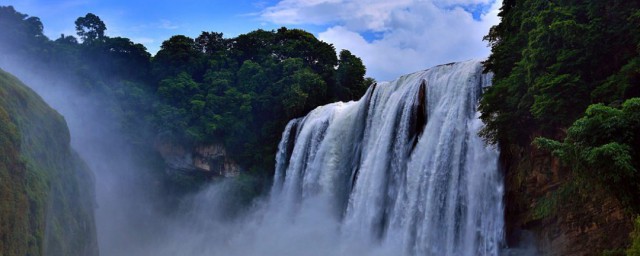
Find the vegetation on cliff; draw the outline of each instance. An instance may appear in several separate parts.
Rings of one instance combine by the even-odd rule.
[[[640,96],[640,3],[633,1],[552,1],[505,1],[500,15],[503,19],[501,23],[493,28],[486,38],[492,46],[492,54],[486,63],[486,69],[495,73],[494,86],[487,89],[481,102],[482,118],[488,124],[483,134],[490,142],[528,146],[537,135],[557,139],[566,138],[565,145],[573,144],[573,154],[557,152],[567,161],[573,160],[574,169],[585,169],[584,165],[590,165],[591,172],[588,176],[604,185],[617,186],[608,183],[623,177],[629,182],[637,183],[638,152],[640,146],[635,135],[639,128],[634,124],[637,118],[632,112],[636,110],[637,99],[626,101],[622,110],[613,109],[628,99]],[[639,198],[638,185],[615,187],[627,198]],[[610,158],[618,155],[615,166],[594,166],[595,163],[604,163],[605,154]],[[551,144],[550,140],[539,140],[540,144]],[[623,159],[618,153],[627,155]]]
[[[579,119],[568,129],[567,134],[563,142],[538,137],[534,142],[537,146],[549,150],[574,170],[577,181],[585,184],[579,187],[586,188],[601,187],[613,194],[624,203],[638,212],[640,207],[640,163],[638,158],[640,145],[640,98],[632,98],[624,102],[621,109],[611,107],[600,104],[591,105],[585,112],[585,116]]]
[[[97,245],[93,209],[95,205],[93,195],[93,178],[91,173],[69,146],[69,133],[64,119],[38,96],[12,76],[0,69],[0,199],[0,255],[97,255]]]
[[[561,191],[565,196],[584,203],[607,196],[592,196],[602,191],[621,202],[629,211],[639,213],[638,202],[640,195],[640,156],[638,107],[640,94],[640,1],[582,1],[504,0],[500,14],[502,23],[493,27],[485,38],[492,48],[492,53],[485,65],[487,71],[494,72],[494,85],[486,90],[480,105],[481,117],[487,126],[482,133],[488,141],[500,144],[508,167],[507,180],[522,180],[529,176],[533,180],[540,180],[539,174],[532,174],[532,169],[554,169],[552,160],[546,161],[547,167],[538,167],[521,163],[541,163],[535,149],[530,148],[535,139],[535,146],[550,151],[561,160],[568,175],[550,171],[543,175],[555,175],[554,181],[560,184],[547,184],[553,193]],[[522,214],[517,208],[546,201],[540,194],[515,195],[525,190],[508,184],[507,198],[520,198],[519,207],[512,203],[506,214]],[[566,200],[555,204],[561,206]],[[531,152],[528,156],[521,152]]]

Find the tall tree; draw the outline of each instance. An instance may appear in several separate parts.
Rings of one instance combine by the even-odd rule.
[[[202,34],[195,39],[196,44],[199,50],[203,53],[209,54],[213,54],[217,53],[221,51],[227,50],[228,46],[227,44],[227,40],[223,38],[223,33],[211,32],[202,32]]]
[[[75,21],[76,31],[78,35],[83,41],[83,43],[92,43],[98,40],[104,39],[105,35],[106,26],[102,20],[99,17],[92,13],[87,13],[84,17],[80,17]]]
[[[43,34],[43,30],[44,26],[38,17],[29,17],[28,15],[18,12],[11,6],[0,6],[0,46],[3,46],[0,50],[6,54],[27,53],[25,54],[35,55],[42,54],[44,48],[49,39]]]
[[[338,68],[336,72],[336,81],[338,93],[338,99],[343,101],[356,99],[362,96],[365,92],[370,84],[367,84],[364,77],[366,72],[366,69],[362,62],[362,60],[354,55],[350,51],[342,49],[339,55]]]
[[[183,35],[176,35],[167,40],[162,43],[161,48],[154,58],[153,70],[156,77],[161,79],[167,77],[176,75],[182,72],[186,72],[196,79],[199,79],[203,76],[201,62],[202,53],[193,39]]]

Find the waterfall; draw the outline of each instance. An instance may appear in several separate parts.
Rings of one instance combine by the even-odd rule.
[[[125,255],[149,255],[162,256],[185,255],[300,256],[479,255],[499,255],[503,242],[502,178],[497,167],[498,152],[495,148],[486,146],[477,134],[483,125],[475,108],[483,87],[489,85],[490,75],[483,74],[480,61],[469,61],[436,67],[372,86],[358,102],[340,102],[318,107],[305,117],[293,120],[287,125],[280,142],[273,185],[268,196],[256,200],[254,205],[232,217],[225,209],[233,205],[238,182],[228,179],[211,184],[179,206],[181,214],[165,219],[155,220],[159,229],[142,242],[124,249]]]
[[[269,200],[270,218],[290,219],[293,223],[312,208],[319,215],[334,220],[335,225],[327,228],[334,229],[339,253],[347,255],[351,246],[359,244],[377,248],[382,256],[386,250],[394,255],[497,255],[503,242],[503,190],[502,177],[498,170],[498,150],[485,144],[477,133],[483,126],[476,108],[483,88],[490,84],[490,74],[483,74],[479,60],[435,66],[431,69],[403,76],[395,81],[380,83],[371,87],[359,101],[345,103],[339,102],[317,108],[302,118],[293,120],[288,124],[280,142],[274,182]]]

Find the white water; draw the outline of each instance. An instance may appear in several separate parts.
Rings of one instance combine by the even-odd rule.
[[[302,119],[292,121],[285,131],[281,142],[275,179],[269,204],[280,214],[293,221],[308,213],[309,209],[324,211],[311,213],[335,221],[336,251],[333,255],[349,255],[354,245],[361,245],[381,254],[432,255],[497,255],[503,240],[502,180],[497,168],[498,151],[486,146],[477,134],[482,125],[475,107],[483,87],[488,85],[490,78],[482,73],[481,62],[470,61],[449,65],[438,66],[429,70],[408,75],[389,83],[383,83],[373,88],[358,102],[336,103],[318,108]],[[426,86],[425,100],[427,123],[421,136],[416,137],[415,118],[417,114],[420,87],[423,82]]]

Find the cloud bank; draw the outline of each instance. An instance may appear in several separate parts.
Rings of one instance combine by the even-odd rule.
[[[317,33],[319,39],[333,44],[337,50],[347,49],[361,58],[367,67],[367,75],[380,80],[390,80],[404,74],[444,63],[487,57],[490,50],[482,39],[488,32],[490,27],[500,22],[497,15],[502,0],[397,0],[393,1],[383,0],[282,0],[271,6],[265,8],[261,13],[261,19],[280,25],[310,25],[323,27],[324,31]]]

